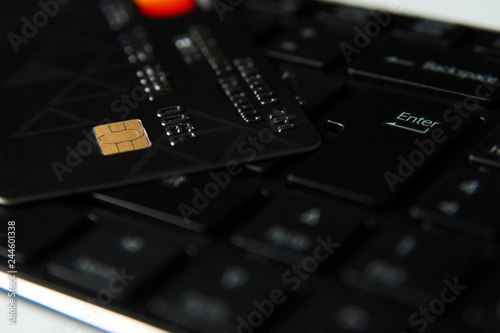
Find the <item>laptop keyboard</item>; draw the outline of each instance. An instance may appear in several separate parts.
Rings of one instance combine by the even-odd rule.
[[[16,221],[17,233],[16,257],[19,277],[172,332],[220,333],[225,332],[317,333],[330,332],[500,332],[499,251],[498,189],[500,185],[500,119],[498,105],[500,86],[500,35],[459,26],[346,7],[295,0],[248,0],[224,14],[238,17],[322,135],[322,145],[313,152],[223,168],[207,172],[166,177],[158,181],[10,207],[0,207],[0,221]],[[0,243],[0,254],[8,258],[6,237]],[[255,140],[246,149],[259,150],[262,142]],[[0,265],[7,272],[6,258]]]

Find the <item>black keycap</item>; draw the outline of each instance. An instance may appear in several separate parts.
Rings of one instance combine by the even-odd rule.
[[[373,12],[362,9],[350,7],[336,7],[319,4],[317,9],[314,12],[313,16],[316,21],[324,24],[330,27],[336,31],[342,31],[348,33],[352,32],[354,27],[365,27],[369,21],[374,19]]]
[[[465,325],[461,322],[460,318],[457,318],[456,310],[452,309],[448,310],[446,308],[442,315],[429,317],[435,321],[431,322],[422,316],[418,318],[419,322],[415,324],[413,330],[407,332],[418,332],[418,330],[426,331],[431,332],[442,332],[465,333],[478,333],[478,330],[469,327]],[[455,316],[451,317],[449,311],[454,312]],[[484,333],[483,331],[480,332]]]
[[[278,169],[278,167],[284,163],[284,159],[282,158],[274,158],[276,159],[266,160],[264,161],[247,164],[245,164],[245,168],[249,173],[260,177],[268,175]]]
[[[294,313],[274,330],[270,333],[324,333],[328,332],[343,333],[349,333],[353,332],[366,333],[391,332],[400,333],[408,327],[408,317],[414,310],[371,295],[358,295],[346,292],[344,288],[334,284],[329,281],[329,283],[315,285],[316,292],[301,303]]]
[[[481,36],[482,36],[476,43],[473,48],[474,51],[478,53],[496,56],[500,56],[500,35],[493,33],[482,33]]]
[[[227,220],[242,207],[251,203],[259,194],[260,188],[249,182],[231,175],[223,170],[194,175],[168,177],[159,182],[143,184],[104,192],[94,193],[94,197],[100,200],[153,217],[172,224],[198,232],[204,232],[211,228],[216,226]],[[243,167],[238,166],[239,170]]]
[[[4,207],[0,206],[0,221],[15,221],[16,245],[16,261],[23,263],[33,260],[42,255],[47,254],[47,251],[60,249],[63,244],[78,236],[81,231],[87,226],[92,225],[92,222],[85,218],[85,214],[67,207],[63,204],[52,201],[48,202],[10,207]],[[6,242],[0,242],[0,255],[7,256],[8,247]]]
[[[476,267],[478,250],[474,245],[468,242],[456,241],[448,237],[423,231],[401,228],[394,228],[377,235],[371,242],[367,243],[361,253],[352,259],[351,263],[341,273],[341,277],[344,282],[350,285],[413,307],[428,306],[430,301],[436,298],[459,296],[466,288],[467,282]],[[442,291],[448,287],[448,292]]]
[[[498,192],[500,185],[500,175],[481,173],[473,170],[459,171],[458,170],[447,175],[422,196],[422,200],[416,204],[410,211],[412,216],[428,222],[435,223],[443,226],[486,238],[496,238],[499,234],[500,227],[498,223],[497,208],[500,204],[500,199]]]
[[[297,13],[304,6],[306,2],[303,0],[249,0],[244,2],[244,7],[247,9],[269,13],[283,15],[292,15]]]
[[[394,29],[391,32],[393,36],[402,39],[412,42],[418,42],[430,45],[446,48],[450,47],[463,37],[466,32],[465,28],[442,22],[426,20],[409,20]]]
[[[407,88],[412,87],[440,93],[456,99],[472,98],[487,106],[498,99],[500,92],[498,88],[500,77],[500,65],[485,58],[471,54],[465,55],[450,51],[437,52],[433,50],[402,47],[395,48],[388,45],[375,50],[368,56],[353,63],[347,71],[352,77],[375,81],[380,83],[384,82]]]
[[[291,183],[373,205],[380,204],[392,198],[434,160],[478,118],[477,114],[464,112],[465,119],[446,105],[392,93],[369,90],[356,97],[341,108],[328,116],[329,121],[343,127],[342,133],[322,146],[316,153],[300,166],[291,172],[288,178]]]
[[[89,214],[90,219],[95,220],[96,226],[92,232],[62,251],[50,261],[47,267],[48,273],[52,276],[96,293],[98,300],[104,302],[109,302],[113,300],[125,300],[134,292],[157,273],[176,260],[181,254],[181,242],[170,236],[137,224],[119,216],[114,215],[101,210],[96,210]]]
[[[342,40],[337,36],[329,33],[314,24],[302,24],[293,28],[289,31],[279,34],[270,40],[265,47],[265,53],[272,58],[314,67],[322,68],[326,66],[337,58],[342,55],[340,48],[331,46],[340,44]]]
[[[473,163],[490,167],[495,168],[500,168],[500,127],[498,127],[469,155],[469,160]]]
[[[292,195],[281,197],[267,207],[262,213],[257,216],[245,227],[232,236],[232,244],[237,246],[286,263],[300,264],[306,257],[314,257],[316,252],[320,252],[325,258],[324,262],[338,249],[352,238],[357,232],[361,230],[362,218],[360,214],[329,202],[310,199],[304,196]]]
[[[325,74],[323,71],[311,68],[296,65],[288,63],[282,63],[278,65],[282,80],[286,83],[288,87],[295,96],[299,103],[308,113],[318,109],[316,108],[329,98],[340,91],[344,86],[344,82],[335,79]]]
[[[496,286],[500,278],[500,270],[497,268],[496,270],[490,271],[479,279],[475,284],[470,287],[468,294],[470,297],[461,309],[461,313],[462,323],[469,327],[471,332],[486,332],[491,333],[500,332],[500,318],[499,314],[500,298],[500,293],[498,288],[491,286]],[[499,263],[497,262],[495,267],[499,267]]]
[[[244,26],[248,28],[252,36],[264,36],[268,33],[272,32],[277,27],[280,20],[282,16],[264,12],[250,10],[246,10],[241,12],[237,12],[242,16]]]
[[[293,302],[289,287],[281,281],[282,272],[260,263],[251,261],[228,254],[216,254],[204,258],[173,281],[167,287],[160,291],[148,302],[150,311],[156,316],[178,324],[196,332],[216,333],[225,332],[251,332],[266,325],[280,309]]]

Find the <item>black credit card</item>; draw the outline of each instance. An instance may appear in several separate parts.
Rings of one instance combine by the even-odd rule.
[[[36,28],[38,33],[26,39],[23,33],[30,32],[29,20],[19,20],[19,29],[13,32],[28,41],[13,38],[4,52],[16,52],[16,65],[3,63],[0,91],[3,112],[0,124],[0,204],[13,204],[74,193],[90,191],[155,179],[168,175],[189,173],[219,167],[238,170],[238,164],[312,150],[320,145],[320,137],[279,77],[229,13],[223,23],[215,13],[195,10],[186,15],[169,19],[152,19],[141,16],[129,2],[109,0],[99,2],[73,1],[60,7],[56,16],[47,16],[50,24]]]

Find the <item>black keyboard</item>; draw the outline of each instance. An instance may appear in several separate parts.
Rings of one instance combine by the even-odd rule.
[[[348,7],[298,0],[247,0],[223,14],[237,16],[279,74],[320,133],[323,142],[316,151],[199,173],[166,177],[158,181],[9,207],[0,207],[0,236],[1,272],[9,272],[7,221],[16,221],[16,278],[39,285],[167,332],[217,333],[436,332],[500,332],[500,255],[498,206],[500,202],[500,34],[443,23]],[[88,19],[106,22],[96,3]],[[21,13],[21,3],[6,5],[12,13]],[[72,25],[67,20],[55,17],[51,24]],[[8,61],[19,62],[30,54],[24,52]],[[96,39],[91,27],[79,32]],[[69,43],[63,47],[86,53]],[[248,149],[259,149],[259,141]]]

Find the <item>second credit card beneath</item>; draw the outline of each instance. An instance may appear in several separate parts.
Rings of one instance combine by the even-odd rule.
[[[319,146],[321,138],[274,70],[230,17],[222,21],[215,15],[195,11],[173,19],[148,19],[140,16],[125,1],[121,10],[127,13],[118,19],[111,13],[116,9],[100,6],[105,15],[94,5],[83,3],[68,4],[59,25],[43,32],[22,66],[4,69],[9,75],[0,82],[0,92],[4,97],[5,109],[14,111],[5,114],[0,125],[0,204],[12,204],[151,180],[168,175],[189,173],[219,167],[238,174],[240,164],[284,155],[309,151]],[[71,19],[82,15],[92,19],[92,27],[84,20]]]

